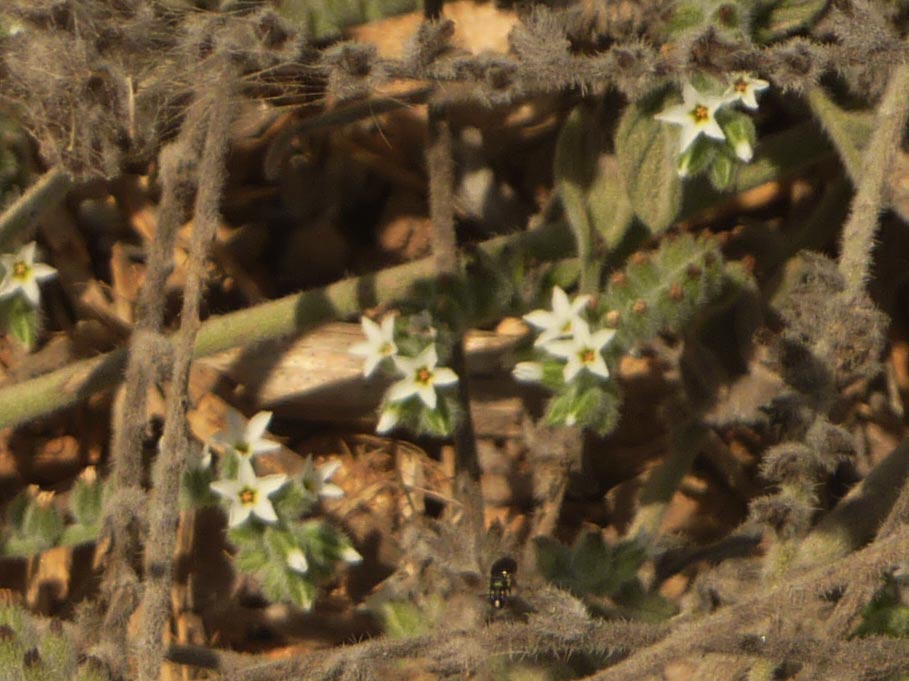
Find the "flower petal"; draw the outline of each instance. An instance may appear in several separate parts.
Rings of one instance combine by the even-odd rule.
[[[555,323],[556,317],[552,312],[540,309],[524,314],[522,318],[531,325],[538,328],[547,328],[551,326]]]
[[[557,285],[553,287],[551,302],[552,309],[556,316],[560,316],[569,312],[571,308],[571,305],[567,295],[563,289]]]
[[[608,328],[603,328],[592,334],[590,339],[592,347],[597,350],[600,350],[606,346],[614,337],[616,333],[616,329]]]
[[[362,562],[363,558],[362,555],[351,546],[348,546],[343,549],[340,556],[341,560],[347,563],[357,563]]]
[[[267,498],[284,486],[288,477],[284,474],[272,474],[257,479],[256,486],[261,495],[260,498]]]
[[[414,381],[411,375],[395,383],[388,389],[387,396],[388,400],[392,402],[400,402],[405,400],[418,393],[420,388],[419,384]]]
[[[593,362],[587,364],[586,367],[588,371],[604,379],[608,379],[610,376],[609,370],[602,356],[598,352]]]
[[[339,460],[331,460],[319,467],[319,473],[322,481],[327,481],[343,466]]]
[[[333,483],[325,483],[322,487],[319,493],[319,496],[331,499],[343,497],[345,494],[343,489]]]
[[[384,409],[381,414],[379,421],[376,427],[376,432],[382,434],[389,432],[395,427],[399,419],[399,415],[397,410],[389,409]]]
[[[719,140],[725,140],[725,134],[715,119],[711,116],[707,123],[703,124],[701,131],[707,136]]]
[[[437,402],[437,396],[436,391],[433,385],[429,384],[430,385],[421,385],[418,387],[417,394],[428,409],[435,409]]]
[[[567,383],[571,382],[578,374],[582,370],[582,366],[575,353],[569,357],[569,358],[563,370],[564,381]]]
[[[276,523],[278,519],[273,506],[266,496],[260,494],[257,499],[255,504],[252,509],[252,513],[265,522],[270,523]]]
[[[245,441],[251,445],[262,438],[266,431],[272,417],[272,412],[268,411],[260,411],[253,416],[248,422],[245,427]]]
[[[512,371],[512,375],[516,380],[524,382],[540,382],[543,377],[543,367],[541,363],[524,361],[516,364]]]
[[[550,342],[545,346],[545,350],[549,353],[557,357],[565,358],[569,358],[575,355],[577,351],[577,344],[572,340],[566,340],[564,341],[554,341]]]
[[[32,275],[35,279],[40,281],[46,279],[51,278],[57,275],[57,269],[43,263],[34,263],[32,266]]]
[[[457,374],[452,369],[445,367],[439,367],[434,370],[433,373],[432,383],[435,385],[444,386],[450,385],[458,382],[459,378]]]
[[[22,247],[19,252],[19,258],[23,261],[30,265],[34,262],[34,259],[36,247],[36,242],[32,241]]]
[[[210,489],[220,496],[229,499],[235,499],[238,495],[243,486],[239,481],[228,479],[215,480],[209,484]]]
[[[249,506],[245,506],[239,503],[235,503],[230,505],[228,523],[229,527],[235,527],[244,523],[249,517],[253,509]]]
[[[383,339],[381,327],[368,317],[363,316],[361,319],[361,326],[365,335],[371,344],[376,345],[380,345]]]
[[[31,306],[36,307],[40,301],[40,292],[38,284],[33,278],[29,278],[21,283],[21,290]]]
[[[308,562],[304,553],[300,549],[296,548],[290,551],[287,555],[286,560],[288,567],[293,571],[304,575],[308,570]]]

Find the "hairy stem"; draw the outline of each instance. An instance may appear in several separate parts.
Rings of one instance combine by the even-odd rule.
[[[111,548],[106,560],[103,593],[108,605],[102,639],[113,650],[126,650],[128,619],[138,602],[140,590],[134,568],[142,547],[144,530],[139,516],[145,495],[142,485],[143,467],[143,442],[146,425],[146,404],[148,392],[159,376],[166,361],[168,344],[161,331],[164,315],[165,283],[172,268],[172,253],[177,232],[182,222],[182,205],[191,184],[183,174],[181,160],[196,157],[204,134],[199,119],[191,110],[174,145],[161,151],[163,191],[155,241],[150,245],[146,277],[137,304],[137,322],[130,341],[123,394],[115,403],[114,423],[111,449],[114,492],[105,506],[103,524],[110,537]],[[125,656],[111,661],[122,667],[125,663]]]
[[[195,358],[204,357],[232,348],[293,335],[326,321],[351,317],[368,308],[397,301],[406,297],[416,282],[433,278],[438,273],[431,257],[377,272],[343,280],[327,286],[296,294],[210,319],[203,324],[196,340]],[[122,379],[128,351],[121,349],[87,360],[82,360],[39,377],[0,389],[0,427],[18,424],[78,403],[96,392],[117,385]],[[492,258],[502,257],[516,249],[530,258],[547,261],[570,255],[571,245],[564,238],[564,225],[552,223],[533,231],[490,239],[479,246]]]
[[[853,201],[850,216],[844,227],[839,268],[846,281],[846,292],[856,295],[862,291],[869,277],[879,213],[882,209],[885,197],[886,181],[901,141],[909,109],[909,64],[900,64],[894,68],[877,112],[873,133],[863,157],[861,181]]]
[[[794,560],[796,566],[811,566],[835,561],[872,539],[881,524],[891,511],[902,486],[909,478],[909,440],[904,440],[889,454],[825,516],[809,534],[800,542]]]
[[[194,208],[193,230],[181,316],[181,326],[173,341],[174,363],[167,398],[166,420],[159,453],[155,463],[153,478],[154,484],[148,514],[149,535],[145,555],[145,580],[138,654],[139,681],[154,681],[159,678],[164,652],[163,632],[169,619],[173,556],[179,517],[179,490],[187,446],[186,429],[186,398],[196,336],[200,327],[199,312],[203,286],[207,251],[214,238],[219,220],[219,207],[224,183],[230,119],[229,93],[223,84],[230,83],[230,71],[222,69],[221,78],[213,85],[211,94],[195,104],[208,109],[207,131],[199,169],[199,185]]]
[[[195,357],[202,357],[235,347],[292,335],[324,321],[354,316],[370,307],[403,299],[416,281],[434,276],[435,268],[431,257],[375,273],[343,280],[325,287],[296,294],[207,320],[202,326],[197,339]],[[20,384],[0,388],[0,427],[15,425],[78,403],[98,391],[112,387],[122,380],[127,357],[126,350],[117,350],[101,356],[81,361]],[[763,140],[761,150],[753,162],[739,173],[735,191],[741,192],[830,157],[832,150],[813,124],[804,124]],[[574,245],[564,239],[565,224],[548,223],[535,230],[491,239],[479,244],[479,248],[494,258],[510,250],[517,250],[534,259],[547,261],[568,256]],[[704,210],[706,206],[728,201],[728,197],[706,191],[693,193],[683,210],[683,217]]]
[[[0,215],[0,250],[6,250],[19,234],[28,228],[40,216],[58,205],[72,186],[72,178],[62,166],[56,166],[49,170],[20,197]]]
[[[432,240],[433,256],[441,283],[454,282],[461,273],[457,248],[454,219],[454,175],[451,126],[444,107],[430,103],[429,114],[429,143],[427,151],[427,164],[429,172],[429,204],[432,223]],[[457,328],[450,361],[452,370],[459,375],[457,390],[462,415],[455,422],[453,436],[455,451],[456,493],[464,506],[468,523],[479,543],[483,524],[483,502],[479,484],[480,472],[475,437],[469,405],[470,398],[463,342],[463,328]]]
[[[639,506],[626,534],[630,537],[637,537],[646,543],[652,543],[656,538],[670,502],[684,476],[690,469],[695,459],[701,442],[706,433],[702,424],[698,421],[690,422],[673,428],[671,445],[668,457],[650,473],[639,496]]]

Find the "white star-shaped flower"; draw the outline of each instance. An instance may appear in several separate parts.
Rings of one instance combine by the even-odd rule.
[[[300,481],[305,491],[315,499],[320,496],[326,498],[340,498],[345,494],[340,487],[328,481],[341,466],[341,461],[334,460],[315,468],[313,464],[313,459],[310,454],[307,459],[300,477]]]
[[[364,315],[361,319],[361,325],[367,341],[358,343],[350,347],[349,352],[354,355],[361,356],[365,358],[363,373],[365,377],[369,377],[383,360],[389,357],[394,357],[397,353],[397,347],[394,341],[394,325],[395,319],[394,315],[387,315],[382,319],[381,326]]]
[[[571,335],[576,324],[583,321],[581,313],[592,298],[588,295],[580,295],[570,302],[567,295],[559,286],[553,286],[551,311],[541,309],[535,310],[523,316],[524,320],[541,330],[539,337],[535,340],[534,346],[542,346],[556,339],[566,337]]]
[[[764,90],[770,87],[769,82],[761,79],[755,78],[748,73],[742,72],[732,74],[730,84],[725,93],[725,98],[728,103],[740,102],[748,109],[755,110],[759,107],[756,97],[756,93]]]
[[[256,476],[249,459],[240,459],[237,479],[218,480],[210,483],[210,488],[216,493],[230,502],[228,526],[235,527],[245,522],[251,514],[268,523],[275,523],[278,519],[269,497],[286,484],[287,476],[283,474],[277,474],[260,477]]]
[[[389,402],[401,402],[417,394],[428,409],[435,409],[437,402],[436,386],[447,386],[458,382],[458,375],[448,367],[437,367],[438,360],[435,344],[430,344],[415,358],[395,356],[394,361],[397,368],[404,377],[389,388],[388,395]]]
[[[701,134],[717,140],[724,140],[725,136],[715,117],[716,112],[727,100],[721,97],[705,95],[696,90],[690,83],[685,83],[683,90],[683,103],[671,106],[654,117],[659,121],[681,126],[680,141],[680,153],[684,152]]]
[[[36,246],[35,242],[30,242],[24,246],[15,254],[0,255],[0,262],[3,266],[4,272],[3,278],[0,282],[0,298],[9,297],[21,291],[24,296],[31,306],[36,307],[40,299],[40,293],[38,282],[55,276],[57,271],[48,265],[34,262],[35,250]]]
[[[259,412],[247,421],[240,412],[228,406],[226,415],[228,424],[226,430],[220,431],[211,437],[212,443],[219,447],[233,450],[242,458],[250,459],[259,454],[275,451],[281,448],[281,444],[264,438],[267,429],[272,416],[272,412],[264,411]]]
[[[580,371],[585,370],[604,379],[609,379],[610,373],[601,353],[602,349],[610,342],[616,333],[615,329],[603,328],[591,334],[586,321],[576,325],[575,332],[571,339],[562,341],[554,341],[546,347],[547,351],[556,356],[567,359],[563,372],[564,379],[566,383],[574,379]]]
[[[286,555],[286,563],[291,570],[300,574],[305,574],[308,570],[308,562],[304,553],[300,548],[294,548]]]

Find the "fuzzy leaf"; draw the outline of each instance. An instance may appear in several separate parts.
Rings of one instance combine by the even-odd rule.
[[[408,601],[395,601],[382,604],[380,614],[385,632],[393,638],[404,638],[422,635],[429,631],[430,625],[417,605]]]
[[[69,500],[69,510],[76,522],[85,526],[95,526],[100,522],[103,500],[105,493],[105,484],[99,480],[89,482],[80,478],[76,481],[71,490]]]
[[[566,120],[559,134],[555,151],[554,169],[555,183],[560,195],[565,213],[579,248],[582,241],[589,243],[591,238],[591,229],[586,200],[586,190],[592,179],[599,145],[591,144],[591,137],[595,127],[595,121],[588,105],[581,104],[574,109]]]
[[[716,144],[710,141],[702,136],[696,139],[686,151],[679,156],[676,166],[679,176],[688,178],[697,176],[705,171],[710,165],[716,155]]]
[[[36,503],[31,503],[24,514],[22,531],[24,536],[34,540],[39,550],[43,550],[57,545],[63,533],[64,525],[63,519],[53,504],[43,508]]]
[[[96,540],[99,533],[99,525],[85,525],[77,523],[66,527],[60,539],[60,545],[75,545]]]
[[[636,216],[655,234],[660,234],[673,224],[681,208],[682,186],[676,170],[677,143],[667,126],[654,119],[663,98],[659,96],[653,103],[630,104],[623,115],[616,134],[616,152],[629,199]]]
[[[218,505],[219,501],[218,497],[211,491],[210,484],[213,480],[212,470],[208,469],[195,468],[189,465],[182,473],[180,495],[181,507],[185,509],[192,509]]]
[[[40,328],[39,311],[28,304],[21,292],[13,296],[0,305],[0,317],[9,334],[26,348],[31,349],[36,343]]]
[[[286,599],[303,609],[307,610],[311,609],[315,599],[316,591],[315,585],[306,576],[297,574],[290,571],[286,571]]]
[[[557,143],[554,168],[556,183],[568,221],[574,234],[579,253],[592,253],[594,230],[600,235],[608,249],[614,249],[621,241],[631,224],[634,213],[623,183],[618,163],[614,156],[602,153],[603,144],[599,137],[600,123],[589,106],[582,104],[575,108],[564,124]]]
[[[631,225],[634,217],[634,211],[624,185],[616,156],[604,154],[600,158],[595,176],[588,192],[589,211],[593,226],[609,250],[615,249],[623,239]]]
[[[716,155],[711,165],[708,176],[713,187],[719,191],[724,191],[728,189],[734,181],[737,162],[724,153]]]
[[[618,320],[618,331],[614,345],[618,347],[630,348],[665,329],[676,331],[681,330],[701,308],[721,291],[724,280],[724,269],[717,245],[712,239],[682,235],[676,238],[664,240],[658,250],[632,259],[625,272],[614,275],[598,304],[603,323],[615,316]]]

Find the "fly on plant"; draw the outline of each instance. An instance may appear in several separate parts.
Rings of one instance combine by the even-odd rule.
[[[508,605],[512,588],[514,584],[514,576],[517,570],[517,562],[512,558],[507,556],[499,559],[494,562],[490,569],[488,596],[489,603],[496,609],[500,609]]]

